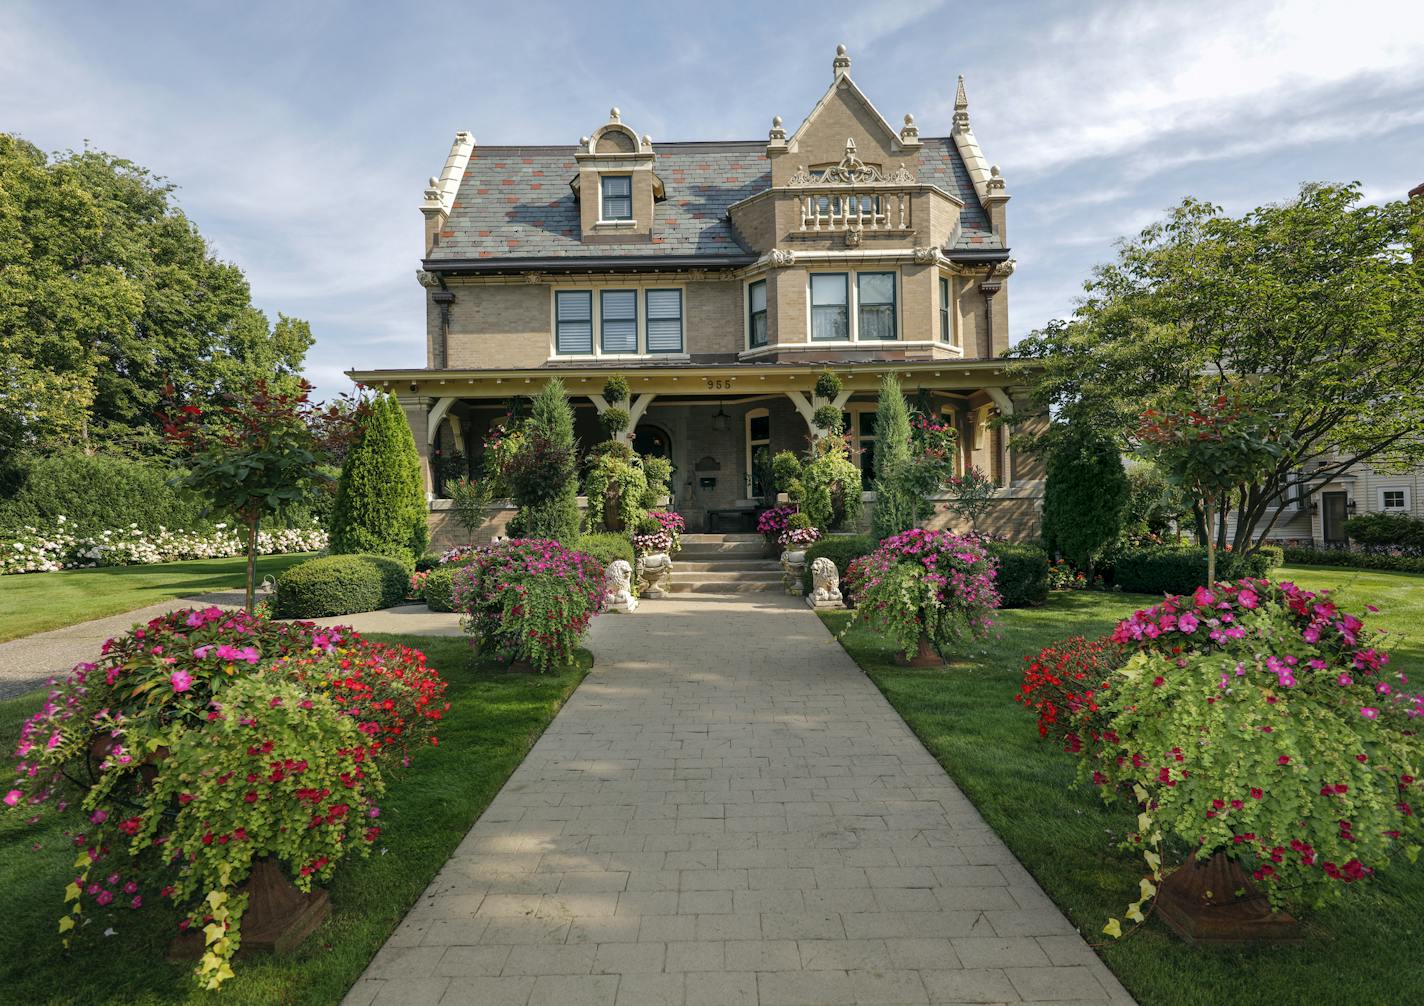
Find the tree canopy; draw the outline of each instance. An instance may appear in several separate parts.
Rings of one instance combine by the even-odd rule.
[[[298,390],[298,370],[313,339],[306,322],[280,315],[275,326],[252,303],[248,283],[238,266],[220,260],[194,225],[173,202],[174,186],[130,161],[91,149],[49,157],[19,137],[0,133],[0,417],[0,461],[24,448],[42,451],[75,444],[129,453],[161,453],[166,450],[156,413],[166,386],[188,399],[209,400],[263,378],[289,393]]]
[[[1365,204],[1358,185],[1306,184],[1294,199],[1231,217],[1212,204],[1189,198],[1162,220],[1120,246],[1117,261],[1095,269],[1072,319],[1051,323],[1016,346],[1037,400],[1069,423],[1091,423],[1133,448],[1141,412],[1178,394],[1204,401],[1223,394],[1266,422],[1265,437],[1289,446],[1270,469],[1233,493],[1237,550],[1260,540],[1274,523],[1283,494],[1314,492],[1326,478],[1360,461],[1383,470],[1424,463],[1424,273],[1411,237],[1424,220],[1424,201]]]

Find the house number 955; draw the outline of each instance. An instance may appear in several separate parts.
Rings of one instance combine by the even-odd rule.
[[[733,386],[733,379],[720,379],[706,378],[706,385],[708,389],[717,390],[730,390]]]

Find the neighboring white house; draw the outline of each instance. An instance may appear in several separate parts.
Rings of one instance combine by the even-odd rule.
[[[1295,488],[1280,503],[1275,522],[1266,535],[1267,540],[1278,541],[1297,540],[1319,546],[1340,547],[1348,542],[1343,525],[1350,516],[1379,512],[1405,514],[1424,519],[1424,470],[1415,469],[1403,474],[1388,474],[1379,472],[1365,464],[1356,464],[1323,483],[1305,473],[1305,485]],[[1234,533],[1234,521],[1228,517],[1228,536]],[[1326,468],[1333,467],[1324,461],[1313,467]]]

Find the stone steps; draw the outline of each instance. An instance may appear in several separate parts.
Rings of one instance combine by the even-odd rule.
[[[675,557],[673,571],[666,585],[668,591],[674,593],[709,593],[738,594],[752,592],[777,591],[784,589],[782,573],[778,560],[765,556],[763,541],[760,535],[741,533],[715,534],[698,533],[682,535],[682,551]]]

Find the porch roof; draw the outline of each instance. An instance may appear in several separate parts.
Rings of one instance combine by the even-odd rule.
[[[945,389],[1003,388],[1024,383],[1009,367],[1023,364],[998,358],[979,360],[882,361],[835,363],[797,363],[661,364],[651,368],[638,363],[508,369],[428,369],[348,370],[347,377],[360,384],[399,393],[452,398],[500,398],[537,392],[552,375],[562,379],[572,395],[596,394],[613,373],[623,374],[633,393],[700,395],[713,398],[735,394],[809,391],[822,371],[832,369],[850,391],[874,391],[884,373],[896,373],[904,380]]]

